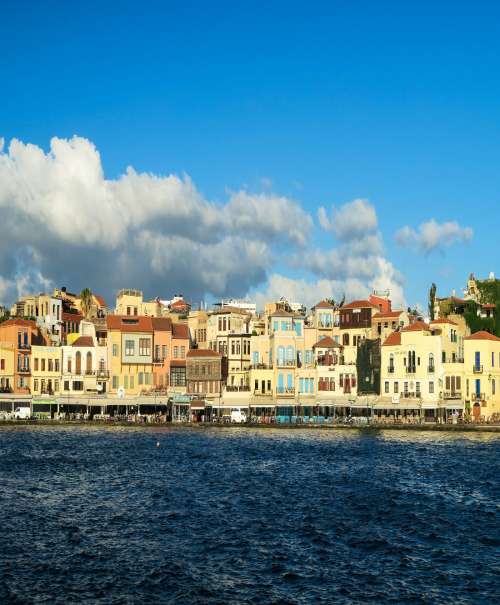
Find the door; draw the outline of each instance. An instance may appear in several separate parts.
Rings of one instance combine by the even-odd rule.
[[[475,368],[477,368],[479,369],[481,364],[480,359],[480,353],[481,352],[477,351],[475,353]]]

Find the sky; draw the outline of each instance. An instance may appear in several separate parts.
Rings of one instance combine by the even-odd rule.
[[[373,290],[390,289],[395,305],[426,305],[428,288],[435,281],[441,296],[463,287],[470,271],[480,278],[498,270],[496,247],[500,224],[500,7],[492,2],[252,2],[30,2],[3,0],[0,7],[0,138],[0,302],[10,303],[19,295],[63,285],[78,291],[87,286],[112,301],[119,287],[142,288],[147,298],[182,293],[193,302],[246,295],[260,302],[282,296],[311,305],[324,297],[361,298]]]

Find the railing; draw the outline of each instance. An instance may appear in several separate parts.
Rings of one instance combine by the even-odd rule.
[[[157,364],[156,365],[160,364],[160,365],[164,363],[164,358],[160,358],[157,357],[153,358],[153,364]]]
[[[249,369],[272,369],[273,366],[269,364],[262,363],[259,363],[255,364],[251,364],[249,367]]]
[[[30,368],[28,367],[22,367],[18,366],[17,368],[17,372],[21,374],[29,374],[30,372]]]
[[[226,386],[226,392],[248,392],[250,391],[250,387],[245,385],[230,385]]]
[[[472,393],[472,399],[478,401],[482,401],[486,400],[486,396],[485,393]]]
[[[31,345],[30,344],[20,343],[22,344],[18,344],[18,349],[21,350],[29,350],[31,349]]]
[[[405,391],[400,395],[404,398],[415,398],[415,393],[413,392]]]
[[[272,390],[263,392],[260,390],[254,390],[253,393],[254,396],[265,396],[272,397]]]
[[[457,391],[445,391],[443,397],[445,399],[460,399],[463,397],[462,396],[461,392]]]
[[[107,370],[97,370],[96,373],[97,377],[102,378],[109,378],[109,371]]]
[[[395,370],[394,366],[389,366],[387,371],[390,375],[391,374],[395,372]]]
[[[286,394],[291,394],[291,395],[295,394],[295,390],[294,388],[284,387],[277,387],[277,393],[281,395]]]
[[[474,365],[473,368],[473,372],[474,374],[478,374],[483,372],[483,366],[481,365]]]
[[[406,373],[408,374],[412,374],[416,373],[416,366],[408,366],[406,369]]]
[[[278,360],[277,363],[277,367],[295,367],[296,363],[295,360]]]
[[[336,365],[338,361],[338,358],[334,356],[322,356],[317,358],[317,366],[327,366]]]
[[[435,371],[435,366],[428,366],[428,373],[434,373]]]

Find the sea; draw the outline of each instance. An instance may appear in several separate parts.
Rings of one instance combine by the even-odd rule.
[[[164,427],[0,426],[0,604],[136,604],[141,603],[210,604],[447,604],[498,603],[500,599],[500,539],[499,518],[500,434],[341,429],[313,430],[232,427],[196,428]]]

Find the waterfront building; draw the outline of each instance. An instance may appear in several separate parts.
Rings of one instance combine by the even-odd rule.
[[[31,353],[32,357],[32,365],[31,388],[33,396],[47,395],[51,396],[60,394],[61,380],[61,363],[62,347],[39,345],[33,345]]]
[[[24,296],[19,299],[11,309],[11,315],[20,318],[32,319],[41,330],[47,342],[53,345],[59,345],[61,342],[62,332],[61,328],[62,322],[62,303],[61,299],[48,294],[43,293],[35,296]]]
[[[377,312],[372,315],[372,323],[371,338],[378,338],[385,341],[391,333],[409,325],[410,321],[409,315],[406,311],[400,310]]]
[[[199,399],[203,399],[213,404],[219,404],[222,388],[222,354],[209,349],[193,349],[187,352],[186,367],[187,393],[195,396]]]
[[[68,340],[68,344],[61,347],[61,394],[69,396],[82,396],[87,394],[100,395],[107,393],[109,389],[108,352],[106,346],[98,345],[94,325],[91,321],[82,321],[80,325],[80,333],[71,335]]]
[[[13,393],[15,382],[15,362],[16,358],[15,353],[15,347],[14,343],[0,341],[0,393]]]
[[[152,317],[153,337],[153,384],[156,389],[161,390],[167,390],[169,384],[170,368],[170,362],[172,354],[172,322],[170,318],[160,318]]]
[[[465,403],[474,420],[500,419],[500,338],[484,331],[480,331],[464,338],[465,399]]]
[[[29,320],[18,318],[12,318],[0,324],[0,342],[11,346],[14,352],[14,380],[12,386],[14,393],[24,395],[30,395],[31,375],[31,349],[34,344],[43,344],[44,340],[39,328],[34,320]]]
[[[341,338],[341,343],[343,347],[345,364],[356,364],[357,356],[357,346],[360,341],[371,337],[372,333],[372,317],[375,313],[380,312],[378,307],[367,300],[356,300],[344,305],[340,309],[340,319],[339,323]]]
[[[107,352],[108,365],[110,373],[110,379],[109,392],[114,395],[137,395],[149,391],[153,388],[153,327],[152,318],[147,316],[113,315],[107,315],[106,320],[108,333]]]

